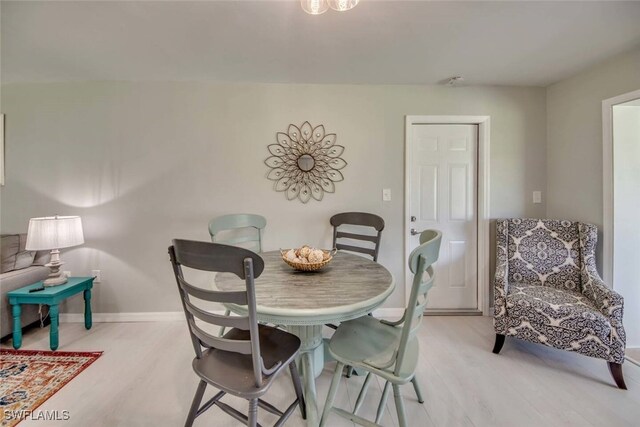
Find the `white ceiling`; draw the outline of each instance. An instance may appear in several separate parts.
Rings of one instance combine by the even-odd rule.
[[[640,2],[419,2],[363,0],[353,11],[341,13],[331,11],[319,16],[306,15],[297,1],[279,1],[191,2],[187,1],[133,2],[1,2],[1,62],[2,82],[101,80],[204,80],[226,82],[425,84],[439,83],[453,75],[464,75],[467,84],[548,85],[608,57],[640,45]]]

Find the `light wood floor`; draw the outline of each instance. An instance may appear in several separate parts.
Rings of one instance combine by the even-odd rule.
[[[621,391],[614,387],[605,362],[545,347],[508,339],[500,355],[491,354],[494,337],[491,318],[483,317],[426,317],[420,332],[422,362],[418,371],[426,401],[423,406],[417,402],[410,385],[403,388],[408,419],[413,426],[637,426],[640,418],[640,367],[626,362],[624,372],[629,391]],[[194,354],[183,322],[159,322],[155,323],[98,323],[89,331],[85,331],[82,324],[61,324],[59,350],[76,351],[104,350],[104,355],[40,407],[44,410],[69,410],[70,421],[47,422],[47,426],[156,426],[182,426],[198,381],[190,366]],[[288,375],[282,375],[265,398],[282,409],[293,398]],[[242,425],[214,407],[197,419],[195,426],[237,426]],[[342,382],[336,402],[346,408],[354,404],[362,378],[354,377]],[[27,333],[23,341],[25,349],[48,349],[48,328]],[[372,418],[382,389],[380,380],[371,389],[361,414]],[[318,397],[324,403],[334,364],[328,364],[318,381]],[[397,426],[394,403],[390,398],[383,422],[383,426]],[[265,426],[274,424],[275,417],[261,410],[259,420]],[[228,396],[224,398],[241,411],[247,411],[245,402]],[[328,424],[332,427],[353,425],[333,415]],[[297,411],[288,421],[287,426],[304,426]],[[40,421],[22,422],[21,427],[44,426]]]

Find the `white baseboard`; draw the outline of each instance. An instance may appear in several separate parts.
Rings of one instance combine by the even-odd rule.
[[[185,321],[185,316],[183,312],[143,312],[121,313],[92,313],[92,319],[94,323],[145,322],[180,321]],[[376,317],[388,318],[392,319],[401,317],[405,308],[383,308],[373,311]],[[84,313],[60,313],[59,318],[61,323],[84,323]]]
[[[116,313],[92,313],[92,321],[96,323],[125,322],[150,322],[173,321],[185,321],[185,314],[180,310],[179,312],[150,312]],[[60,313],[59,318],[61,323],[84,323],[84,313]]]

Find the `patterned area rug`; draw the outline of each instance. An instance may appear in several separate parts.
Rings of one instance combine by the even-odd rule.
[[[0,426],[5,427],[14,426],[24,418],[37,419],[59,419],[65,416],[64,411],[58,411],[54,414],[45,413],[41,414],[34,410],[102,355],[102,352],[76,352],[16,350],[1,349],[0,354]],[[54,416],[57,418],[45,418]]]

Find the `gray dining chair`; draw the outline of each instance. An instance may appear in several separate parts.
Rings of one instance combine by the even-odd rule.
[[[244,247],[258,253],[262,252],[262,235],[266,225],[266,219],[262,216],[254,214],[229,214],[212,219],[209,223],[209,232],[213,243],[221,243],[235,246]],[[232,231],[240,231],[244,229],[249,231],[248,235],[244,234],[238,236]]]
[[[381,234],[385,226],[384,219],[375,214],[359,212],[347,212],[334,215],[330,219],[330,223],[333,227],[333,247],[338,249],[361,253],[371,256],[373,260],[377,262],[381,239]],[[338,230],[342,226],[357,226],[374,228],[377,233],[375,235],[371,235],[342,231]],[[364,242],[358,245],[343,243],[344,239],[354,240]]]
[[[381,238],[381,234],[385,224],[383,218],[374,214],[357,212],[338,213],[330,218],[330,223],[333,227],[333,247],[339,250],[344,250],[361,253],[371,256],[373,261],[377,262]],[[338,230],[342,226],[352,226],[369,227],[374,228],[377,234],[373,235],[348,232]],[[352,244],[340,243],[345,241],[342,239],[357,240],[370,243],[362,245],[356,246]],[[336,330],[338,326],[333,324],[327,324],[325,325]]]
[[[266,220],[263,216],[255,214],[229,214],[214,218],[209,223],[208,227],[212,242],[225,244],[242,247],[252,250],[257,253],[262,253],[262,239],[263,231],[266,226]],[[225,334],[225,327],[222,327],[219,332],[219,337]],[[230,310],[225,310],[225,316],[230,315]]]
[[[295,361],[299,353],[301,343],[298,337],[285,331],[258,324],[256,316],[255,280],[264,270],[264,262],[261,257],[252,251],[227,245],[176,239],[168,249],[195,354],[192,366],[200,380],[184,426],[191,426],[196,417],[215,405],[234,418],[252,427],[257,427],[257,412],[259,407],[280,417],[275,425],[281,427],[299,404],[303,419],[306,417],[302,388]],[[241,291],[215,291],[193,286],[184,279],[183,267],[203,271],[232,273],[245,281],[246,289]],[[290,371],[296,398],[283,412],[261,398],[269,389],[280,372],[288,367]],[[248,316],[233,316],[215,314],[198,307],[192,298],[220,303],[231,303],[247,306]],[[226,393],[249,400],[248,416],[220,400]],[[196,319],[211,325],[224,326],[232,328],[222,337],[216,337],[206,332],[196,323]],[[221,390],[200,407],[207,384]]]
[[[407,422],[400,386],[412,381],[419,403],[424,402],[415,373],[419,357],[419,350],[417,334],[427,301],[427,295],[434,283],[434,271],[432,265],[438,258],[442,234],[435,230],[425,230],[420,237],[420,246],[413,250],[409,257],[409,267],[414,276],[410,297],[402,318],[394,322],[380,320],[367,316],[341,323],[329,343],[329,352],[337,362],[336,368],[325,404],[320,426],[327,425],[330,414],[334,413],[360,425],[367,426],[377,426],[381,419],[389,392],[392,387],[400,427],[407,427]],[[350,365],[368,372],[356,401],[353,413],[333,406],[344,365]],[[365,396],[373,374],[386,380],[374,423],[357,415]]]
[[[377,215],[369,213],[359,212],[345,212],[334,215],[330,219],[330,223],[333,227],[333,247],[339,250],[345,250],[353,252],[362,253],[371,257],[376,263],[378,257],[381,239],[381,235],[385,225],[384,219]],[[339,228],[344,226],[356,226],[373,228],[377,234],[362,234],[344,231]],[[346,376],[351,377],[354,371],[352,366],[347,366],[346,371]],[[335,324],[324,325],[335,330],[339,326]],[[356,246],[352,241],[358,241],[363,243]],[[343,243],[349,240],[349,244]]]

